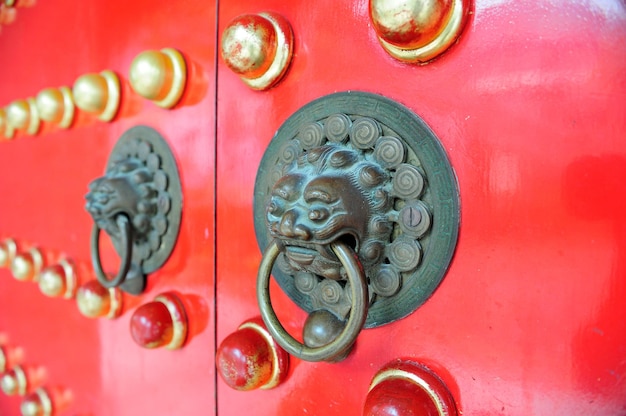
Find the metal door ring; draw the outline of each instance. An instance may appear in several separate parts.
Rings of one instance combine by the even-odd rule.
[[[364,271],[353,250],[343,243],[335,242],[330,244],[331,248],[347,272],[347,279],[351,286],[352,304],[350,314],[345,327],[338,337],[324,346],[313,348],[301,343],[294,338],[284,329],[272,307],[269,290],[270,275],[275,262],[281,252],[281,247],[279,242],[272,240],[265,251],[259,268],[257,280],[257,297],[262,317],[273,338],[289,353],[301,359],[308,361],[331,361],[347,352],[354,343],[365,323],[368,310],[368,288]]]
[[[120,240],[122,244],[121,250],[122,256],[120,269],[117,274],[113,279],[108,279],[103,269],[100,257],[99,242],[99,238],[101,230],[95,222],[92,229],[90,250],[91,252],[91,257],[97,279],[101,285],[107,288],[113,288],[121,285],[129,271],[131,266],[133,241],[132,240],[132,228],[129,220],[126,215],[121,214],[116,217],[116,223],[120,230],[121,234]]]

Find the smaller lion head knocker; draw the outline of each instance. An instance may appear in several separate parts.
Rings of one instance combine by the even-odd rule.
[[[155,270],[163,264],[172,251],[179,228],[182,200],[181,187],[174,159],[167,145],[157,132],[147,127],[140,126],[129,130],[121,137],[111,154],[105,175],[92,181],[89,186],[86,208],[94,220],[91,239],[92,262],[99,282],[107,288],[117,287],[131,294],[139,294],[146,288],[146,274]],[[99,241],[101,229],[105,231],[110,238],[116,251],[121,258],[121,264],[118,272],[111,280],[103,270],[100,258]]]

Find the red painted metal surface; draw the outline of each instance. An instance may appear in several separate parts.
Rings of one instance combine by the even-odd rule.
[[[476,1],[471,19],[457,44],[436,61],[422,67],[400,64],[381,50],[369,20],[367,2],[340,2],[324,0],[311,4],[245,0],[220,4],[219,29],[240,14],[272,10],[289,20],[295,33],[295,53],[288,74],[274,89],[261,93],[249,90],[220,60],[218,67],[217,280],[218,344],[245,319],[258,315],[254,287],[260,254],[254,239],[251,202],[256,169],[265,148],[282,122],[307,102],[334,91],[361,90],[382,94],[409,106],[426,121],[442,141],[458,177],[461,195],[462,225],[455,257],[445,280],[427,303],[407,319],[361,333],[354,352],[340,364],[310,363],[292,359],[290,377],[279,387],[270,391],[235,392],[218,379],[218,414],[237,415],[254,408],[257,415],[361,415],[371,377],[387,362],[398,357],[412,358],[434,368],[451,390],[463,415],[525,415],[534,414],[617,415],[626,413],[626,325],[624,319],[626,229],[624,225],[626,147],[624,143],[626,83],[626,13],[623,2]],[[274,287],[272,300],[286,329],[299,335],[305,315]]]
[[[42,88],[71,84],[80,75],[110,68],[126,79],[131,61],[140,51],[173,47],[184,53],[190,64],[191,84],[176,109],[163,110],[124,87],[122,113],[109,125],[83,113],[67,132],[45,123],[39,136],[0,143],[0,237],[15,237],[24,249],[37,244],[50,263],[65,255],[78,262],[82,281],[93,278],[88,264],[91,221],[83,206],[88,182],[102,174],[110,150],[124,130],[141,123],[156,128],[171,144],[181,171],[184,197],[183,220],[178,243],[165,267],[151,276],[145,294],[125,297],[125,312],[116,320],[91,320],[80,315],[73,301],[43,297],[36,284],[16,282],[7,270],[0,270],[0,331],[8,346],[20,346],[23,365],[43,366],[47,384],[68,388],[73,394],[68,414],[93,415],[179,414],[262,415],[361,415],[372,376],[389,361],[401,357],[418,361],[437,373],[450,390],[462,415],[617,415],[626,414],[626,225],[622,215],[626,210],[626,146],[622,138],[626,127],[626,12],[623,2],[477,0],[470,20],[457,45],[425,67],[402,64],[387,55],[379,45],[369,19],[367,2],[221,1],[216,25],[216,4],[197,0],[183,2],[98,0],[88,2],[43,2],[18,11],[15,21],[0,33],[0,105],[37,94]],[[215,346],[247,320],[258,315],[254,287],[260,255],[254,236],[252,217],[253,183],[263,151],[282,122],[307,102],[334,91],[360,90],[383,94],[415,110],[441,139],[457,175],[461,194],[462,222],[458,247],[447,276],[429,301],[411,316],[383,327],[363,331],[352,354],[340,364],[308,363],[292,358],[289,377],[276,389],[238,392],[215,378]],[[290,68],[278,86],[265,92],[251,91],[216,55],[216,37],[235,16],[265,11],[277,12],[292,23],[296,50]],[[182,295],[190,320],[190,338],[181,350],[145,350],[134,343],[128,327],[133,310],[169,289]],[[273,286],[273,301],[282,322],[294,335],[300,332],[305,315]],[[0,395],[0,414],[18,415],[19,398]],[[116,266],[110,246],[103,252],[105,265]]]
[[[213,414],[215,406],[214,333],[214,252],[215,32],[215,1],[99,1],[83,2],[39,2],[31,8],[18,8],[15,23],[3,27],[0,36],[0,105],[5,106],[13,100],[33,96],[46,87],[71,86],[80,75],[111,69],[127,81],[131,60],[142,51],[174,47],[186,56],[191,80],[179,106],[167,111],[133,93],[125,80],[121,113],[109,124],[81,112],[72,128],[63,131],[47,123],[36,137],[16,137],[13,141],[0,143],[0,237],[14,237],[26,248],[32,243],[40,247],[51,262],[63,254],[81,265],[81,281],[94,279],[89,262],[89,238],[92,221],[84,208],[88,182],[103,175],[108,154],[120,135],[130,127],[141,124],[156,128],[170,144],[179,166],[184,195],[183,218],[177,246],[162,269],[150,275],[147,289],[140,297],[126,296],[123,314],[117,320],[89,319],[80,314],[74,301],[44,297],[35,283],[19,283],[6,269],[0,270],[0,330],[9,344],[22,348],[24,364],[43,366],[47,385],[69,388],[73,397],[66,414],[76,415]],[[189,315],[189,336],[185,347],[176,351],[143,349],[132,340],[129,325],[133,310],[169,289],[180,294]],[[0,415],[19,415],[20,397],[0,395]],[[116,261],[110,246],[103,248],[104,266],[115,273]]]

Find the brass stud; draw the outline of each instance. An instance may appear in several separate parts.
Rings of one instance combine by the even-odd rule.
[[[4,0],[4,4],[8,7],[12,8],[15,7],[29,7],[33,6],[36,2],[36,0]]]
[[[5,4],[0,4],[0,25],[8,25],[12,23],[16,20],[16,11],[13,7],[9,7]]]
[[[52,400],[47,390],[43,388],[39,388],[33,393],[24,398],[21,404],[20,409],[22,416],[53,416],[53,409]]]
[[[424,63],[434,58],[442,53],[455,42],[462,30],[469,13],[469,4],[471,0],[410,0],[402,1],[370,0],[369,6],[372,23],[381,44],[386,51],[395,58],[401,61],[411,63]]]
[[[97,280],[92,280],[82,285],[78,290],[76,297],[77,305],[81,314],[89,318],[94,318],[105,317],[109,319],[113,319],[119,316],[122,310],[122,297],[120,289],[116,288],[112,288],[108,289],[103,287]]]
[[[293,53],[293,34],[289,23],[280,15],[268,13],[261,13],[239,16],[229,23],[222,35],[221,44],[221,55],[227,66],[241,78],[243,82],[253,89],[262,90],[272,87],[283,77],[287,70]]]
[[[40,251],[36,248],[31,248],[28,252],[22,253],[16,255],[11,264],[11,270],[15,279],[22,281],[37,281],[43,264],[43,257]]]
[[[41,118],[46,121],[56,124],[62,128],[69,128],[74,118],[75,108],[72,93],[69,88],[64,86],[59,88],[48,88],[43,90],[37,95],[36,100],[37,107]]]
[[[34,98],[29,98],[25,100],[16,100],[7,106],[6,113],[8,123],[13,129],[22,130],[27,134],[32,135],[36,134],[38,132],[40,124],[40,119]]]
[[[19,365],[14,367],[9,371],[4,374],[0,380],[0,387],[6,395],[25,395],[27,391],[28,382],[25,370]]]
[[[82,75],[74,83],[72,92],[75,100],[76,106],[87,112],[96,114],[100,120],[106,122],[110,121],[115,117],[120,105],[120,81],[117,75],[108,69],[98,74],[95,73]]]
[[[145,51],[136,56],[131,64],[129,78],[130,84],[134,91],[144,98],[154,101],[156,105],[165,108],[171,108],[180,100],[185,88],[187,75],[186,64],[185,60],[182,54],[176,50],[171,48],[166,48],[159,51]]]
[[[7,139],[10,139],[14,137],[14,131],[13,127],[8,123],[8,121],[5,108],[0,108],[0,136],[2,136]]]
[[[77,280],[73,265],[68,261],[63,259],[58,262],[60,263],[45,268],[41,273],[38,281],[41,292],[47,296],[52,297],[63,297],[67,299],[74,297],[76,290],[76,286]]]
[[[6,239],[0,243],[0,267],[10,267],[12,262],[16,255],[17,251],[17,246],[16,242],[12,239]]]
[[[0,374],[4,373],[8,371],[14,366],[22,360],[23,356],[23,350],[20,348],[4,344],[0,346]]]

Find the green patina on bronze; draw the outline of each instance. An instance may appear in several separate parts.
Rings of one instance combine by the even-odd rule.
[[[446,274],[456,246],[460,220],[459,191],[455,175],[441,143],[424,122],[409,109],[385,97],[365,92],[344,92],[323,97],[306,105],[286,120],[270,143],[262,159],[255,183],[254,206],[255,231],[260,248],[264,250],[272,240],[279,241],[282,251],[272,272],[281,287],[304,311],[327,310],[344,320],[350,313],[350,291],[346,284],[345,272],[330,249],[330,242],[341,241],[353,249],[365,270],[371,304],[364,327],[376,327],[409,315],[430,297]]]

